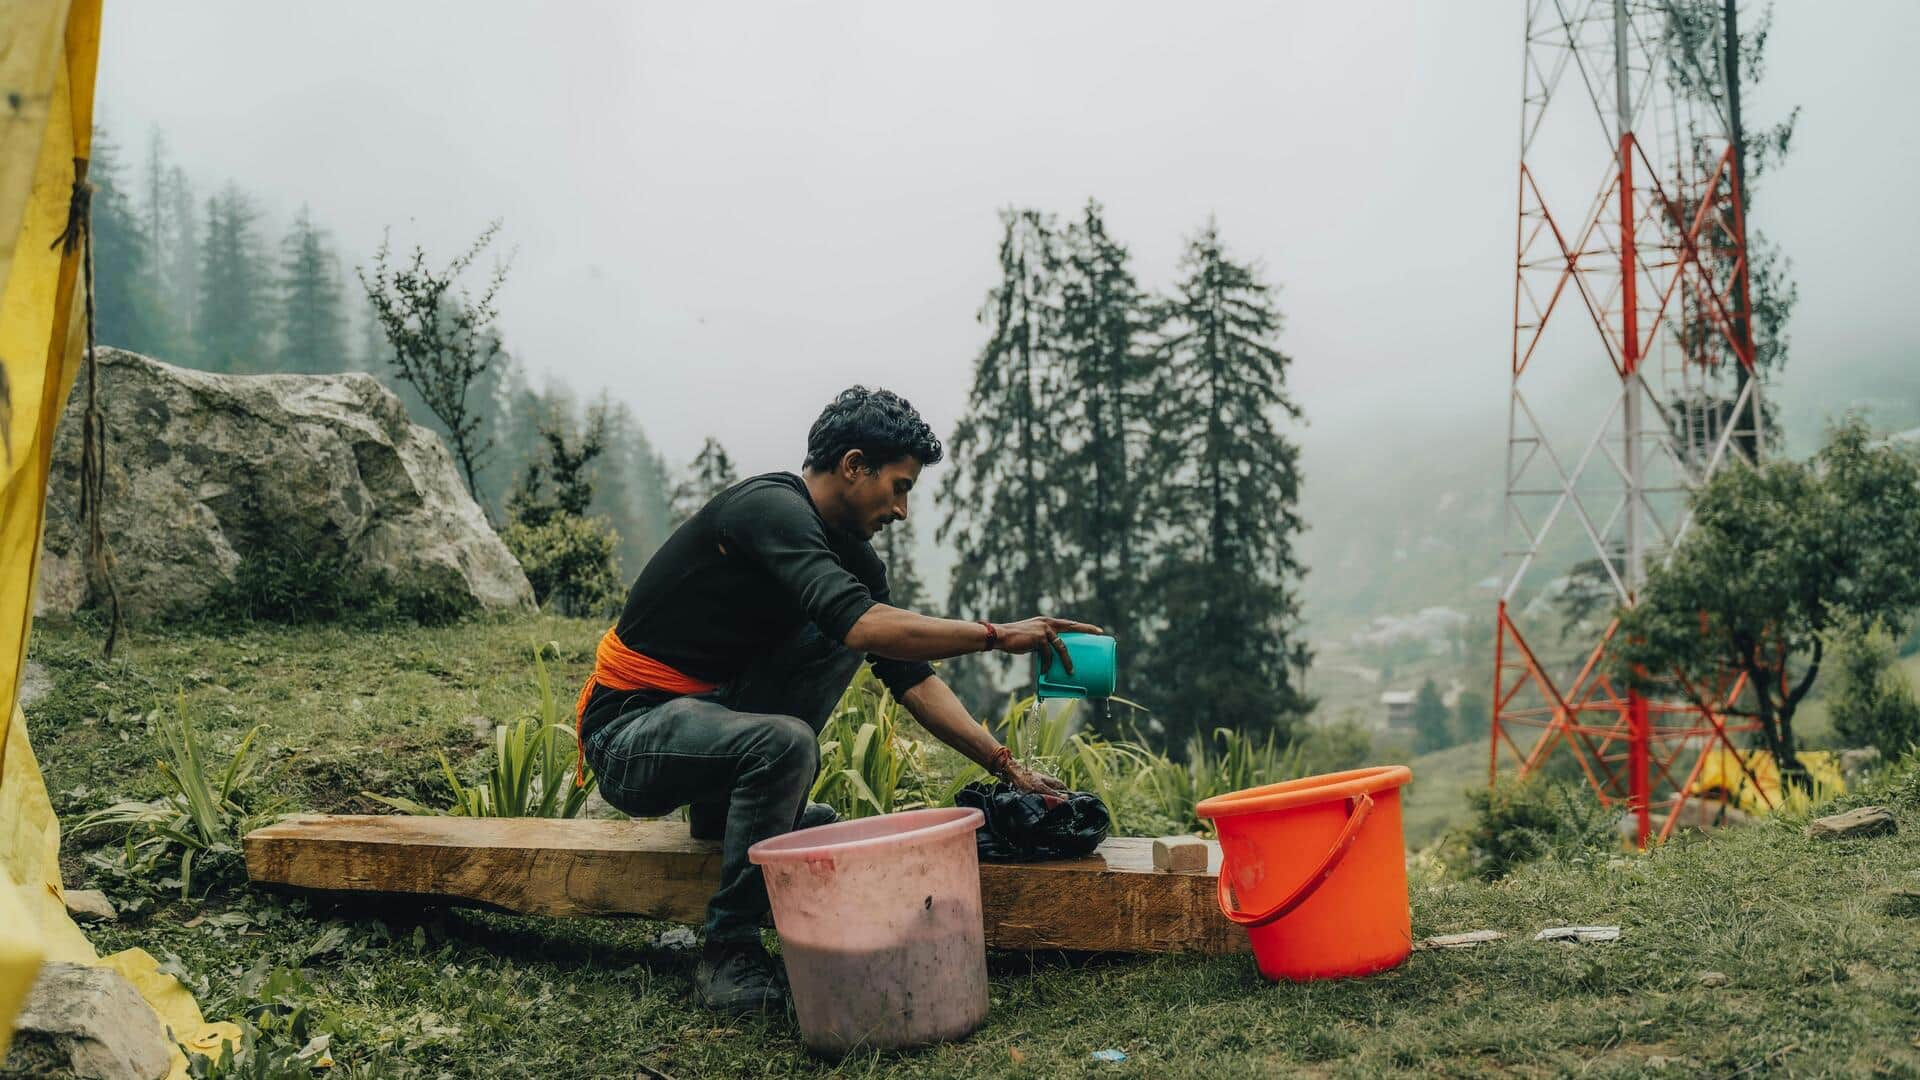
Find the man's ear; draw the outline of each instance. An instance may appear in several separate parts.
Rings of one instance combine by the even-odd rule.
[[[856,448],[846,452],[840,460],[840,472],[843,478],[853,483],[858,480],[860,473],[867,470],[867,462],[863,451]]]

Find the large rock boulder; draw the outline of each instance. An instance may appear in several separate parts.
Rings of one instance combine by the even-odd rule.
[[[122,350],[101,349],[99,394],[107,431],[104,518],[123,610],[134,619],[186,615],[205,608],[242,577],[242,562],[271,551],[278,560],[357,576],[408,597],[433,597],[453,608],[533,608],[533,596],[525,575],[465,488],[450,454],[434,433],[409,421],[401,401],[370,375],[220,375],[180,368]],[[79,474],[86,387],[82,375],[56,433],[37,612],[70,613],[86,604],[85,533],[79,521]]]

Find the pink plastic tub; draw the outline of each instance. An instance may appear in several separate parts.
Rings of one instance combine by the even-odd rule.
[[[837,1057],[857,1047],[896,1049],[962,1038],[981,1026],[989,1010],[976,831],[984,819],[977,809],[940,807],[848,821],[782,835],[753,845],[748,857],[763,870],[803,1040],[812,1052]]]

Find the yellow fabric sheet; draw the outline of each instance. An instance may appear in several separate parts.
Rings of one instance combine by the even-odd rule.
[[[14,1019],[44,959],[103,964],[125,974],[180,1039],[195,1039],[208,1029],[191,995],[139,948],[100,959],[65,910],[58,859],[59,828],[16,700],[28,639],[55,425],[84,358],[85,329],[81,253],[53,248],[67,221],[76,159],[89,157],[100,22],[100,0],[0,0],[0,364],[7,378],[9,406],[0,413],[0,565],[0,1058],[10,1044]],[[185,1078],[185,1059],[176,1049],[173,1076]]]

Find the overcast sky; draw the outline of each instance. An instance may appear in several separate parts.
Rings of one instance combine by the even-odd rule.
[[[912,399],[944,435],[958,416],[982,331],[974,316],[993,277],[998,208],[1017,203],[1069,214],[1094,195],[1150,287],[1169,285],[1182,240],[1212,214],[1229,245],[1280,285],[1296,397],[1325,436],[1452,410],[1503,416],[1510,308],[1522,4],[1514,2],[1428,3],[680,3],[108,0],[100,77],[102,118],[137,161],[155,124],[202,185],[236,180],[283,220],[304,201],[329,226],[348,265],[365,260],[388,224],[396,240],[448,256],[496,216],[518,254],[502,302],[507,341],[531,370],[628,399],[670,461],[685,462],[705,434],[718,435],[747,470],[797,466],[807,425],[834,391],[854,381],[890,386]],[[1802,291],[1789,384],[1853,357],[1908,356],[1920,231],[1920,138],[1914,137],[1920,4],[1895,0],[1782,0],[1765,89],[1747,108],[1764,122],[1792,102],[1805,107],[1790,165],[1768,180],[1754,220],[1792,254]]]

